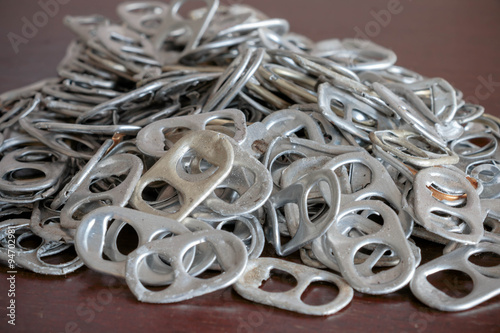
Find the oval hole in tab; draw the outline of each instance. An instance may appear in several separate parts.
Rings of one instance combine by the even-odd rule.
[[[492,252],[480,252],[472,255],[468,258],[469,261],[474,264],[478,266],[485,267],[495,267],[500,265],[500,255],[496,253]]]
[[[339,289],[335,284],[324,281],[315,281],[310,284],[302,294],[301,299],[303,303],[313,306],[319,306],[327,304],[331,302],[336,299],[339,293]]]
[[[436,288],[443,292],[447,295],[454,298],[461,298],[466,296],[472,292],[473,288],[473,281],[469,275],[463,272],[455,270],[443,270],[427,276],[427,280]]]
[[[52,265],[62,265],[70,262],[77,258],[77,254],[75,249],[74,246],[70,246],[60,252],[47,256],[40,257],[40,260],[47,264]]]
[[[259,288],[267,292],[272,292],[276,293],[281,292],[286,292],[296,287],[297,285],[297,281],[294,276],[284,271],[277,269],[272,269],[269,274],[270,277],[266,280],[262,282],[261,286]]]

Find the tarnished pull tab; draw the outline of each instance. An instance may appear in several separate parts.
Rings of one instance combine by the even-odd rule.
[[[160,27],[170,8],[166,3],[157,1],[146,1],[142,2],[128,2],[122,3],[117,6],[117,14],[124,22],[128,26],[138,32],[150,36],[157,34]]]
[[[113,54],[121,59],[131,63],[131,64],[136,63],[159,67],[160,65],[155,58],[155,52],[149,39],[125,27],[116,25],[106,25],[104,26],[100,26],[97,30],[97,38],[103,46]]]
[[[376,131],[369,134],[372,143],[384,151],[389,153],[406,163],[420,167],[428,167],[440,165],[451,165],[459,162],[459,156],[449,148],[440,146],[429,140],[423,136],[414,132],[403,130],[389,130],[385,131]],[[417,144],[428,147],[427,150],[420,148]]]
[[[39,109],[39,107],[41,100],[41,94],[37,92],[32,98],[28,99],[21,99],[11,106],[7,107],[7,105],[0,105],[0,111],[2,114],[0,118],[0,131],[4,131],[6,129],[16,124],[18,120],[25,117],[34,111]]]
[[[234,160],[231,172],[227,178],[218,185],[218,190],[226,189],[230,191],[234,191],[239,195],[236,199],[229,202],[225,201],[218,197],[215,193],[211,193],[204,202],[205,205],[216,213],[226,216],[233,216],[251,213],[259,208],[264,204],[271,194],[273,188],[271,176],[265,167],[255,158],[243,149],[233,140],[229,139],[233,147],[234,155]]]
[[[225,109],[227,110],[217,111],[195,115],[184,116],[166,119],[157,121],[145,127],[138,133],[137,138],[136,145],[144,154],[158,158],[160,158],[165,155],[167,148],[165,133],[170,130],[178,128],[183,129],[188,129],[194,131],[206,130],[210,123],[219,120],[223,121],[228,120],[234,124],[234,128],[224,128],[228,131],[234,131],[231,136],[239,145],[246,137],[246,124],[245,115],[240,110],[234,109]]]
[[[244,274],[233,286],[236,291],[243,297],[249,300],[259,303],[305,314],[321,316],[334,314],[342,309],[350,303],[353,297],[353,290],[342,278],[332,273],[317,269],[307,267],[286,261],[272,258],[260,258],[249,261]],[[310,305],[303,302],[301,296],[312,282],[318,282],[318,281],[330,283],[336,286],[339,291],[338,295],[333,300],[326,304],[320,305]],[[290,274],[297,280],[297,286],[290,290],[285,292],[268,292],[259,288],[263,281],[269,278],[273,269],[277,269]]]
[[[478,132],[474,133],[468,134],[450,143],[450,149],[459,156],[460,159],[459,168],[464,169],[471,163],[483,161],[487,159],[500,159],[500,151],[498,148],[498,140],[492,133]]]
[[[206,103],[203,108],[203,112],[209,112],[213,110],[222,109],[226,108],[227,106],[250,80],[261,64],[264,58],[265,50],[261,48],[257,49],[257,50],[250,48],[237,57],[224,73],[221,76],[215,85]]]
[[[264,249],[265,241],[264,232],[259,220],[253,215],[247,214],[249,215],[245,215],[230,217],[226,217],[221,221],[217,223],[216,229],[221,230],[228,225],[234,224],[234,231],[232,232],[246,244],[249,259],[254,259],[259,257]]]
[[[481,199],[500,199],[500,161],[498,160],[488,159],[490,160],[483,160],[469,164],[465,170],[466,173],[471,177],[477,180],[481,184],[482,190],[480,194]]]
[[[231,171],[234,160],[234,154],[233,147],[227,136],[213,131],[199,131],[186,135],[181,139],[150,169],[142,176],[137,185],[130,201],[131,205],[139,210],[153,214],[162,215],[179,221],[183,219],[215,190],[218,185],[228,176]],[[174,188],[178,192],[180,206],[176,212],[169,212],[156,209],[144,200],[143,195],[145,188],[156,182],[162,182]],[[208,170],[197,174],[189,174],[185,171],[178,173],[178,165],[184,157],[192,157],[194,155],[201,160],[208,162],[211,166]]]
[[[265,126],[267,130],[274,134],[274,137],[285,136],[289,136],[304,129],[308,135],[308,139],[324,144],[325,142],[323,135],[319,126],[314,120],[314,119],[305,113],[297,110],[289,109],[274,112],[265,118],[262,122]]]
[[[393,112],[403,119],[404,122],[419,132],[429,140],[442,147],[446,147],[446,143],[435,127],[435,123],[433,123],[415,110],[413,106],[406,102],[387,87],[377,82],[373,82],[373,88],[378,95],[392,108]]]
[[[65,175],[68,164],[68,160],[67,156],[53,151],[48,148],[33,146],[15,150],[4,155],[0,161],[0,201],[16,203],[31,202],[41,200],[49,196],[57,191]]]
[[[401,195],[399,190],[387,171],[379,161],[365,152],[358,152],[354,153],[343,154],[335,157],[322,168],[333,170],[340,170],[350,165],[349,176],[342,192],[342,205],[347,204],[351,202],[374,198],[380,200],[385,200],[396,213],[406,235],[409,236],[411,233],[413,222],[410,217],[402,208]]]
[[[138,248],[154,240],[173,235],[190,234],[190,230],[177,221],[121,207],[111,206],[97,209],[86,215],[76,232],[75,247],[80,257],[86,265],[96,271],[118,277],[125,278],[127,256],[122,255],[116,247],[117,238],[123,227],[127,224],[135,230],[138,236]],[[142,263],[140,278],[142,282],[151,285],[168,285],[174,278],[172,269],[157,257]],[[194,251],[191,251],[184,259],[183,263],[190,269],[194,256]],[[103,259],[105,254],[110,260]]]
[[[368,40],[354,39],[347,38],[342,40],[336,39],[325,40],[317,43],[311,53],[314,56],[321,57],[325,57],[343,65],[347,68],[353,71],[368,71],[383,70],[388,68],[395,64],[397,60],[397,55],[392,51]]]
[[[472,255],[489,252],[500,256],[500,244],[482,242],[474,246],[467,246],[459,248],[432,261],[417,268],[415,275],[410,284],[411,291],[419,300],[430,307],[443,311],[461,311],[469,309],[494,297],[500,293],[500,271],[499,266],[487,267],[482,267],[470,262],[469,259]],[[456,270],[466,274],[474,281],[472,291],[467,295],[463,297],[451,297],[435,287],[427,280],[428,276],[446,270]]]
[[[75,158],[88,159],[92,158],[93,154],[86,152],[74,150],[67,142],[72,141],[87,147],[91,151],[98,149],[96,142],[88,138],[90,137],[79,137],[74,135],[70,135],[62,133],[55,133],[43,131],[35,128],[33,123],[27,118],[22,118],[18,122],[26,132],[50,148],[62,154]]]
[[[367,104],[362,102],[353,96],[347,94],[343,91],[334,87],[328,83],[324,83],[319,86],[318,95],[318,103],[321,109],[321,113],[330,121],[332,122],[341,129],[367,142],[370,141],[367,131],[355,125],[353,121],[355,118],[354,112],[367,116],[373,119],[381,118],[377,111]],[[338,113],[343,113],[340,116],[332,110],[332,100],[337,105],[341,106],[342,110],[337,110]]]
[[[452,122],[458,109],[457,108],[457,95],[455,89],[445,80],[441,78],[431,78],[408,84],[407,87],[415,92],[420,97],[429,100],[429,105],[432,112],[441,120],[446,123]]]
[[[64,19],[64,24],[70,29],[82,40],[87,42],[87,41],[95,36],[97,29],[101,26],[105,26],[110,24],[110,20],[104,16],[98,15],[92,15],[88,16],[66,16]]]
[[[198,19],[188,20],[184,19],[178,14],[181,7],[186,3],[193,0],[174,0],[170,5],[170,9],[162,23],[159,27],[157,33],[152,37],[152,42],[156,50],[161,50],[163,47],[166,40],[175,33],[178,34],[180,30],[187,40],[182,52],[174,57],[168,56],[164,60],[164,64],[177,62],[186,52],[191,51],[196,48],[199,44],[210,23],[216,12],[219,5],[219,0],[203,0],[207,5],[206,11],[204,15]]]
[[[481,205],[479,196],[476,190],[462,172],[442,167],[434,167],[421,170],[416,176],[414,182],[414,201],[413,205],[416,222],[420,224],[430,231],[438,235],[450,240],[466,244],[477,244],[483,236],[483,225],[484,215],[481,210]]]
[[[245,246],[239,238],[227,232],[226,231],[202,231],[161,240],[157,240],[146,244],[129,254],[127,262],[126,278],[127,284],[138,300],[150,303],[174,303],[200,296],[232,285],[244,272],[247,262],[247,254]],[[146,289],[139,279],[139,264],[149,256],[155,254],[159,255],[167,259],[169,264],[175,272],[172,284],[162,291],[153,291]],[[208,279],[201,279],[191,276],[182,261],[185,254],[193,247],[206,242],[211,246],[223,273]]]
[[[332,249],[337,261],[342,276],[348,281],[353,288],[361,292],[375,295],[393,292],[402,288],[412,279],[416,265],[416,260],[396,214],[391,208],[382,202],[371,200],[363,200],[347,203],[342,205],[337,221],[324,236],[328,247]],[[356,231],[359,220],[369,219],[370,215],[375,215],[383,223],[370,234],[361,233],[358,237],[353,237],[352,232]],[[375,274],[372,269],[386,251],[393,251],[399,259],[398,264],[391,268]],[[384,245],[375,247],[371,256],[362,263],[356,265],[355,257],[358,252],[368,245]],[[373,225],[374,221],[367,221]]]
[[[21,241],[26,238],[34,235],[29,229],[30,220],[24,219],[14,219],[5,221],[0,223],[0,261],[6,262],[12,258],[12,253],[14,253],[14,263],[18,266],[32,271],[36,273],[48,275],[65,275],[74,271],[83,266],[83,261],[77,256],[65,262],[57,264],[46,263],[42,258],[57,255],[74,245],[55,241],[48,241],[42,238],[42,240],[36,248],[26,248],[21,245]],[[9,233],[19,233],[15,240],[14,247],[11,245]]]
[[[43,201],[37,202],[34,204],[32,214],[30,220],[30,227],[32,232],[47,241],[54,241],[68,243],[73,243],[76,230],[62,227],[60,223],[60,211],[50,208],[51,198]]]
[[[78,187],[68,199],[61,212],[60,222],[62,227],[76,229],[81,221],[81,217],[87,213],[97,208],[104,206],[126,206],[142,173],[143,165],[139,157],[129,154],[120,154],[111,156],[99,162],[89,175],[81,181]],[[110,188],[91,190],[92,185],[102,180],[110,179],[126,175],[125,179],[115,186],[113,183],[103,185]]]

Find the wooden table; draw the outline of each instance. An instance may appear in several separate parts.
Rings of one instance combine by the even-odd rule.
[[[157,332],[200,331],[217,332],[306,331],[359,332],[363,331],[426,332],[440,331],[465,332],[475,331],[483,333],[500,331],[500,299],[497,297],[469,311],[457,313],[444,313],[427,308],[412,296],[409,287],[386,296],[372,296],[356,293],[353,301],[347,308],[332,316],[317,318],[254,304],[243,299],[230,288],[178,304],[164,305],[140,304],[129,291],[125,283],[85,268],[64,277],[41,276],[20,270],[16,277],[16,297],[17,315],[15,328],[8,325],[5,315],[7,300],[6,268],[2,266],[0,284],[0,332],[109,332],[132,331]],[[468,101],[478,102],[486,107],[486,112],[500,116],[500,2],[496,0],[466,1],[359,0],[347,1],[301,0],[232,0],[233,3],[243,3],[257,7],[270,16],[289,19],[293,31],[317,39],[369,36],[374,41],[395,51],[399,57],[399,64],[431,77],[443,77],[463,92]],[[29,20],[42,9],[36,1],[3,1],[0,5],[0,24],[2,35],[0,42],[0,91],[15,88],[55,74],[55,69],[73,35],[61,23],[65,14],[82,15],[98,13],[115,18],[116,0],[59,1],[66,4],[60,5],[56,13],[14,52],[7,36],[10,31],[21,36],[24,16]],[[440,277],[442,288],[454,289],[458,294],[471,286],[459,276],[449,275]],[[441,248],[421,241],[425,262],[438,255]],[[310,292],[308,298],[317,301],[328,296],[330,292],[319,287]],[[285,282],[272,280],[270,288],[281,288]]]

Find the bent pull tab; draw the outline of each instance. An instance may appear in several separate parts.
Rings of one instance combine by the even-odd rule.
[[[208,5],[205,14],[201,17],[197,19],[187,20],[180,17],[179,12],[180,8],[186,3],[193,0],[174,0],[170,5],[170,9],[162,23],[159,27],[157,33],[153,36],[152,41],[154,47],[157,51],[162,49],[169,36],[176,32],[182,31],[183,35],[187,35],[188,41],[180,54],[170,59],[167,58],[165,62],[174,63],[185,53],[194,49],[198,46],[200,42],[219,6],[219,0],[202,0]]]
[[[158,33],[159,26],[163,23],[163,19],[170,8],[166,3],[157,1],[149,1],[145,2],[128,2],[122,3],[117,6],[117,13],[127,26],[138,32],[148,36],[152,36]]]
[[[301,247],[311,242],[325,233],[336,220],[340,205],[340,196],[341,192],[338,180],[334,172],[327,169],[312,172],[305,176],[295,183],[289,186],[271,197],[266,204],[269,221],[268,239],[274,246],[277,254],[281,256],[285,256],[296,251]],[[293,237],[288,243],[281,245],[280,234],[278,228],[278,219],[277,210],[292,202],[298,205],[300,217],[299,224],[297,231]],[[328,192],[323,195],[328,206],[327,212],[313,222],[308,215],[308,194],[315,185],[321,186],[321,184],[325,184]]]
[[[447,147],[439,146],[425,137],[415,132],[403,130],[388,130],[384,131],[377,131],[369,133],[370,141],[384,151],[389,153],[406,163],[423,168],[439,165],[451,165],[459,162],[459,156]],[[416,145],[414,142],[424,145],[429,149],[425,150]]]
[[[373,119],[376,119],[380,117],[376,109],[352,96],[349,95],[328,83],[324,83],[319,86],[318,93],[318,104],[324,117],[335,124],[339,128],[367,142],[370,141],[367,131],[355,126],[354,117],[354,112],[361,113]],[[343,117],[337,115],[332,109],[333,100],[335,104],[343,106]]]
[[[155,58],[155,52],[151,43],[147,38],[125,27],[116,25],[107,25],[98,27],[96,35],[101,44],[110,52],[121,59],[133,63],[137,63],[146,65],[159,66],[159,64]]]

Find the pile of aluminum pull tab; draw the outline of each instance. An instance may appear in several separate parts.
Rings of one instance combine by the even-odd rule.
[[[445,311],[461,311],[475,306],[500,293],[500,266],[484,267],[467,260],[475,254],[490,253],[500,255],[500,190],[499,119],[485,114],[482,106],[466,104],[461,93],[441,78],[427,78],[397,65],[394,52],[368,41],[348,39],[317,42],[290,32],[287,20],[267,18],[263,13],[243,5],[220,7],[217,0],[205,0],[207,6],[182,17],[178,12],[186,1],[176,0],[169,4],[160,2],[124,3],[117,10],[122,22],[114,23],[102,16],[66,17],[64,24],[77,35],[57,69],[58,76],[1,95],[0,260],[43,274],[65,275],[85,265],[90,269],[124,279],[134,295],[142,302],[171,303],[197,297],[232,285],[242,297],[256,302],[311,315],[329,315],[350,304],[354,291],[377,295],[391,293],[408,285],[419,300],[431,307]],[[461,270],[474,280],[473,291],[463,298],[451,297],[429,283],[427,276],[443,270]],[[337,298],[326,304],[314,306],[302,302],[301,295],[316,280],[334,284],[339,290]],[[287,272],[297,280],[297,286],[285,293],[271,293],[259,288],[275,269]],[[422,253],[413,238],[421,238],[445,245],[443,255],[419,267]],[[127,226],[137,233],[137,247],[125,255],[118,244]],[[274,258],[259,258],[267,241],[280,258],[299,253],[303,264]],[[43,260],[65,252],[74,246],[78,257],[64,263],[52,264]],[[39,246],[27,247],[26,238],[39,237]],[[207,271],[218,272],[214,277],[198,278]],[[15,234],[15,246],[7,241]]]

